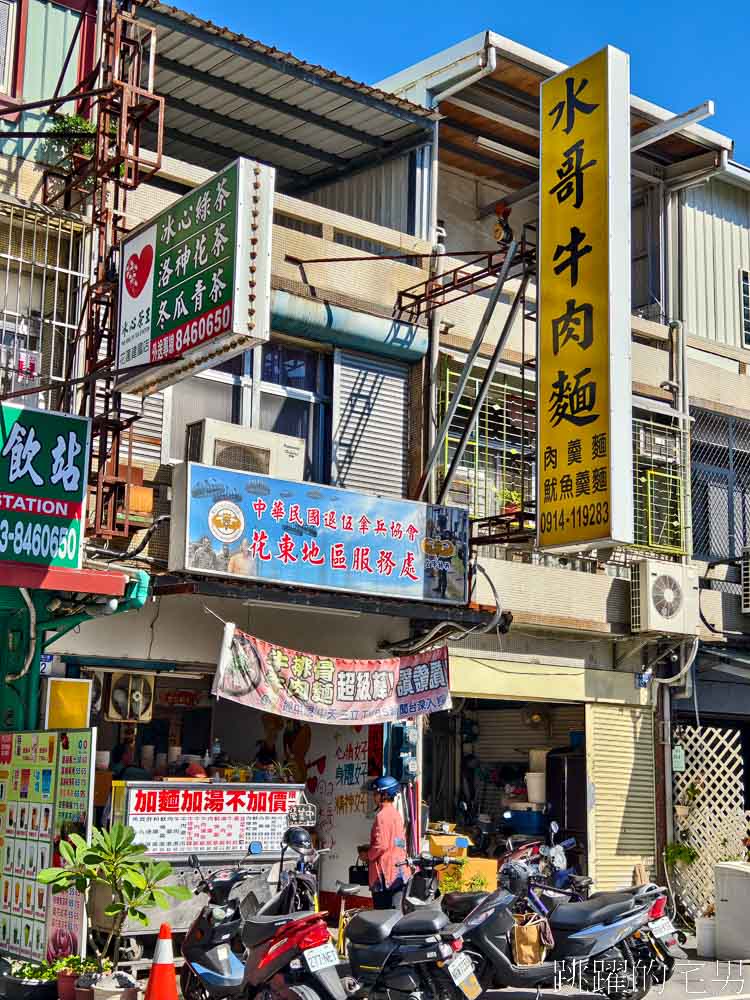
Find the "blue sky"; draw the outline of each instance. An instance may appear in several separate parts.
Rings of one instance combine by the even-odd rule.
[[[573,63],[609,43],[631,54],[631,88],[636,95],[680,113],[709,98],[716,102],[716,115],[703,123],[735,139],[735,159],[750,164],[750,116],[747,109],[750,92],[750,23],[747,4],[719,2],[707,5],[688,0],[683,3],[644,3],[638,0],[613,5],[592,0],[557,2],[525,0],[510,4],[474,0],[473,4],[446,0],[419,1],[373,0],[355,2],[340,0],[278,0],[247,4],[244,0],[177,0],[177,5],[213,21],[370,84],[464,38],[489,28],[563,61]]]

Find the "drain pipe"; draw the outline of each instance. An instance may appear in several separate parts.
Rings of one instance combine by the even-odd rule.
[[[478,82],[495,71],[497,63],[497,51],[490,41],[488,32],[485,37],[485,54],[484,65],[479,70],[442,90],[431,91],[431,107],[436,108],[440,102],[446,100],[454,94]]]
[[[23,588],[19,588],[19,592],[28,610],[29,616],[29,648],[22,669],[18,672],[14,674],[5,674],[5,682],[14,682],[19,680],[26,676],[33,662],[36,650],[37,638],[37,619],[36,610],[27,589]]]

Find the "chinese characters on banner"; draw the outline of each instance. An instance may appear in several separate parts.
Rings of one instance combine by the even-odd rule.
[[[277,853],[288,825],[287,814],[290,807],[306,801],[302,787],[267,785],[263,787],[239,785],[166,787],[159,785],[145,784],[141,787],[127,786],[127,823],[135,830],[137,842],[146,846],[149,854],[168,855],[195,853],[203,854],[220,854],[245,853],[250,843],[256,841],[262,844],[264,853]]]
[[[270,299],[270,261],[274,181],[274,169],[242,158],[178,201],[123,241],[121,254],[120,305],[118,324],[118,369],[129,370],[122,384],[131,391],[154,392],[179,378],[212,364],[221,352],[222,361],[268,338]]]
[[[633,542],[632,492],[630,320],[630,148],[629,69],[627,54],[608,48],[542,84],[540,205],[538,369],[538,539],[541,546],[578,549],[613,542]]]
[[[445,603],[467,602],[468,515],[465,510],[383,498],[302,482],[287,481],[221,468],[188,463],[175,468],[173,482],[174,501],[170,541],[170,568],[247,579]]]
[[[87,418],[3,403],[0,409],[0,563],[9,561],[40,566],[79,568],[81,563],[81,545],[84,504],[87,490],[90,424]]]
[[[405,657],[374,660],[359,660],[319,656],[272,644],[243,632],[232,623],[227,623],[224,630],[218,668],[214,679],[213,694],[259,710],[298,720],[332,724],[372,724],[425,714],[450,708],[448,650],[444,647]]]

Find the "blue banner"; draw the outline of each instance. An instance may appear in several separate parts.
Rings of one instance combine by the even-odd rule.
[[[467,602],[468,513],[464,510],[403,500],[394,500],[306,482],[288,481],[188,462],[184,570],[242,579],[442,603]]]

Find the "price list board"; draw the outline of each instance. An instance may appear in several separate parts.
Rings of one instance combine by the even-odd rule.
[[[214,785],[175,784],[172,788],[162,783],[127,784],[127,823],[136,831],[136,840],[146,845],[150,854],[171,856],[195,853],[200,856],[237,854],[244,855],[252,841],[261,842],[263,855],[277,855],[281,848],[282,837],[289,824],[288,811],[306,803],[303,786],[230,784]]]
[[[55,910],[62,910],[65,897],[53,897],[49,889],[37,882],[37,871],[60,863],[59,840],[73,831],[88,835],[90,828],[90,797],[93,733],[86,729],[80,733],[56,731],[0,733],[0,951],[17,958],[42,960],[50,955],[79,953],[82,943],[83,911],[79,901],[69,900],[55,921]],[[73,813],[73,794],[79,801],[86,804]],[[70,766],[86,774],[68,774]]]

